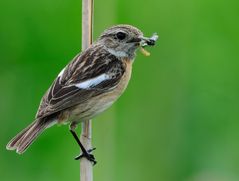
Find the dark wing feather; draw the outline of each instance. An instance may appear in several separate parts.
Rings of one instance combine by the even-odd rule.
[[[62,75],[57,77],[50,88],[43,97],[37,113],[36,118],[42,118],[48,116],[76,105],[83,103],[92,97],[93,97],[111,90],[118,84],[125,70],[125,65],[122,61],[118,59],[113,55],[108,52],[101,47],[91,47],[85,51],[81,54],[75,57],[72,62],[67,65]],[[100,83],[87,89],[82,89],[75,86],[77,84],[93,78],[105,73],[112,75],[111,78]]]

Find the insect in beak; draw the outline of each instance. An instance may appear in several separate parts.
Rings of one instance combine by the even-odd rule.
[[[140,46],[140,50],[142,54],[146,56],[150,56],[150,54],[146,49],[145,51],[144,47],[149,46],[154,46],[158,38],[158,36],[155,32],[150,38],[145,37],[141,37]]]

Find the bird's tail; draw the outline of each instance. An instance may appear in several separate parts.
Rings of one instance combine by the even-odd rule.
[[[19,133],[12,139],[9,142],[6,147],[9,150],[16,150],[17,153],[21,154],[26,151],[26,150],[41,133],[47,128],[53,125],[54,122],[52,120],[50,121],[45,121],[40,119],[36,119],[36,120],[24,129]]]

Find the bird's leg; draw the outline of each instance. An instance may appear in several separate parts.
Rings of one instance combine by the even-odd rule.
[[[76,157],[75,156],[75,160],[78,160],[84,157],[88,159],[89,161],[93,162],[93,166],[94,165],[97,163],[93,154],[90,153],[96,149],[97,148],[93,148],[89,150],[86,150],[82,143],[81,142],[75,131],[77,125],[74,121],[71,125],[70,123],[70,131],[76,141],[80,147],[82,152],[82,154]]]

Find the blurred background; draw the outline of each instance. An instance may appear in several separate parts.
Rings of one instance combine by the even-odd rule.
[[[101,1],[95,0],[95,10],[94,37],[97,38],[104,29],[112,25],[123,23],[131,24],[139,28],[149,37],[155,32],[159,33],[160,39],[155,47],[148,49],[151,53],[151,57],[145,57],[139,53],[134,64],[133,76],[126,92],[113,107],[93,120],[93,145],[98,148],[94,153],[99,163],[94,167],[94,181],[143,181],[147,180],[170,181],[239,181],[239,26],[238,22],[239,14],[239,0],[185,0],[181,1],[171,0],[131,0]],[[42,181],[48,181],[79,180],[79,162],[72,160],[79,153],[79,149],[68,130],[68,126],[56,126],[49,129],[35,142],[25,154],[20,156],[13,152],[5,150],[5,146],[10,139],[33,120],[41,97],[59,72],[81,49],[81,0],[60,1],[54,0],[33,1],[29,0],[9,0],[0,2],[0,155],[0,180],[5,181],[27,180]]]

